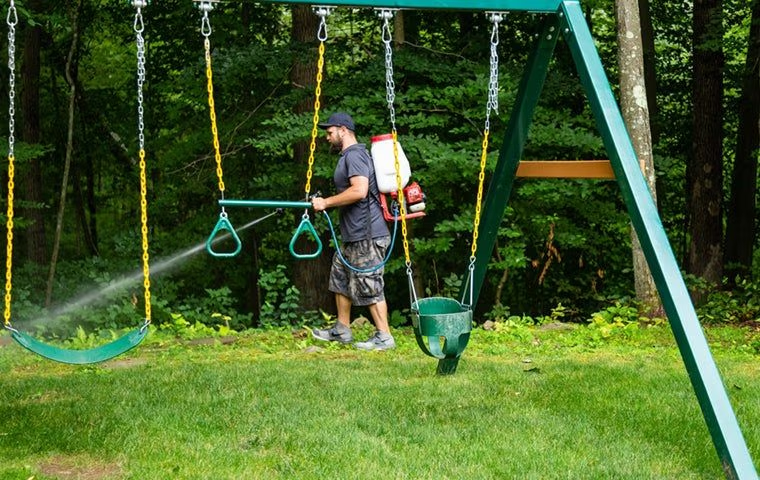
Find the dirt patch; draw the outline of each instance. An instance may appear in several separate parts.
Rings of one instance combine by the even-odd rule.
[[[140,366],[147,364],[148,360],[144,358],[127,358],[123,359],[115,360],[110,361],[105,364],[105,368],[114,369],[120,369],[133,367]]]
[[[116,463],[110,463],[79,457],[54,456],[39,464],[38,467],[41,474],[60,480],[115,480],[122,477],[122,469],[120,465]]]
[[[7,346],[13,343],[13,339],[10,337],[9,337],[4,336],[0,337],[0,348],[6,346]]]
[[[760,321],[756,320],[747,320],[749,321],[742,322],[740,325],[748,328],[754,331],[760,331]],[[1,341],[3,340],[1,338],[0,340],[0,345],[2,345]]]
[[[575,328],[572,324],[557,322],[551,322],[553,323],[548,323],[540,326],[539,329],[545,331],[559,331],[572,330]]]
[[[237,341],[236,337],[232,336],[222,336],[224,337],[212,338],[202,338],[189,340],[184,342],[184,344],[189,346],[204,345],[213,345],[218,344],[227,345],[235,343]]]

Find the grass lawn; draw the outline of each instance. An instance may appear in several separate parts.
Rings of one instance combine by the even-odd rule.
[[[420,353],[409,330],[395,331],[399,348],[389,352],[360,352],[350,347],[318,344],[298,330],[242,333],[233,344],[186,344],[152,334],[141,347],[125,356],[96,366],[67,366],[45,361],[6,341],[0,352],[0,480],[88,479],[674,479],[719,479],[724,477],[697,401],[668,327],[644,329],[634,337],[590,341],[583,328],[548,330],[523,327],[504,333],[476,330],[454,376],[435,376],[436,361]],[[757,333],[736,329],[708,331],[716,360],[756,466],[760,455],[760,354],[745,346],[757,338]]]

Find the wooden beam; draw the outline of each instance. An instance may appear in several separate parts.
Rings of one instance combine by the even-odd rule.
[[[516,176],[523,178],[565,178],[588,179],[616,179],[609,160],[572,160],[568,161],[562,160],[535,160],[533,161],[520,161]],[[643,163],[641,166],[643,172]]]

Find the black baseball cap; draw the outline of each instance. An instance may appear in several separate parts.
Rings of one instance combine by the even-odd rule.
[[[350,115],[344,112],[337,112],[329,116],[327,123],[321,123],[317,125],[321,128],[324,129],[331,127],[345,127],[354,132],[355,128],[354,121]]]

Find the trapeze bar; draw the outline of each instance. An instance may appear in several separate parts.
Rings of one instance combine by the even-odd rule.
[[[328,0],[324,5],[335,6],[364,7],[399,9],[419,9],[489,11],[515,11],[543,13],[556,13],[563,0]],[[315,4],[314,0],[264,0],[265,3],[288,3]]]
[[[312,204],[310,202],[302,201],[289,201],[267,200],[233,200],[224,199],[217,201],[221,207],[236,207],[259,208],[311,208]]]

